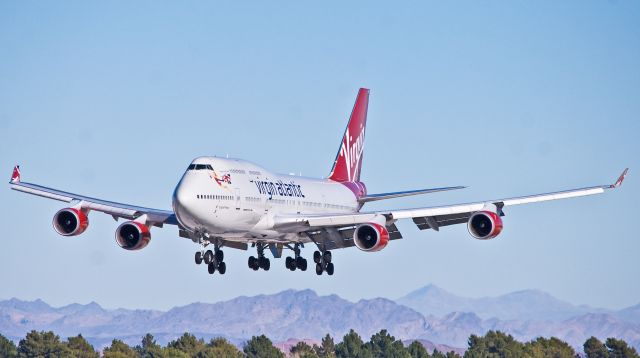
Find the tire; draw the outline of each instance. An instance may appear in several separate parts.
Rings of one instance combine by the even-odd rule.
[[[205,264],[209,264],[213,262],[214,259],[214,255],[212,251],[211,250],[207,250],[204,254],[204,260]]]
[[[226,264],[225,262],[221,262],[218,267],[217,269],[220,274],[223,275],[226,273]]]
[[[208,270],[209,274],[214,274],[216,269],[215,265],[213,263],[209,263],[208,266]]]
[[[195,263],[198,265],[200,265],[202,262],[203,261],[202,252],[199,251],[195,253]]]
[[[255,270],[254,266],[255,267],[257,267],[257,261],[255,257],[254,256],[250,256],[248,260],[248,267]]]
[[[224,259],[224,255],[223,251],[219,250],[218,249],[215,253],[216,262],[221,263],[222,263]]]
[[[270,259],[266,258],[264,258],[264,260],[263,267],[262,267],[265,271],[269,271],[270,267]]]
[[[330,275],[330,276],[334,274],[334,264],[332,263],[328,263],[326,269],[328,275]]]
[[[316,274],[318,275],[322,275],[323,269],[322,270],[322,265],[320,263],[316,263]]]
[[[323,255],[324,262],[327,263],[331,263],[332,259],[332,255],[330,251],[326,251]]]
[[[313,258],[315,263],[318,264],[320,263],[322,255],[321,254],[319,251],[314,251]]]
[[[299,268],[303,271],[306,271],[307,269],[307,260],[305,259],[303,259],[302,263],[304,264]]]
[[[301,271],[304,263],[304,258],[301,257],[297,257],[295,260],[295,264],[296,268],[301,269]]]
[[[293,271],[292,267],[294,267],[293,264],[294,259],[288,256],[285,260],[285,267],[288,269]]]

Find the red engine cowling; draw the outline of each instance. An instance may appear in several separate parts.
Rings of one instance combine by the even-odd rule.
[[[150,230],[146,225],[133,221],[123,222],[115,231],[115,238],[118,245],[122,248],[128,250],[138,250],[142,249],[148,245],[151,239]]]
[[[487,240],[492,239],[499,235],[503,228],[503,223],[499,215],[490,211],[478,211],[470,216],[468,223],[468,232],[475,238],[481,240]]]
[[[373,252],[382,250],[383,248],[387,246],[389,239],[389,234],[385,226],[374,223],[367,223],[357,226],[353,235],[353,239],[356,247],[364,251]]]
[[[87,214],[81,210],[74,208],[65,208],[58,211],[53,218],[53,229],[59,234],[63,236],[73,236],[82,234],[88,227],[89,223]]]

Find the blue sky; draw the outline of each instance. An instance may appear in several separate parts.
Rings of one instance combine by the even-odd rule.
[[[171,192],[190,160],[201,155],[228,155],[252,160],[273,170],[321,177],[328,173],[359,86],[371,89],[363,178],[371,193],[448,185],[469,185],[462,191],[377,203],[368,208],[399,208],[497,198],[612,182],[624,167],[632,168],[623,189],[599,196],[508,209],[502,236],[487,242],[473,240],[462,226],[421,233],[410,220],[399,224],[405,238],[374,254],[352,249],[333,252],[337,275],[317,277],[312,271],[290,273],[279,260],[268,273],[249,271],[245,259],[254,252],[226,251],[227,275],[212,277],[193,263],[194,244],[178,237],[176,228],[154,229],[151,245],[139,252],[125,252],[112,239],[116,224],[109,216],[93,213],[89,230],[79,237],[65,238],[55,235],[50,222],[60,203],[0,189],[0,218],[3,229],[0,268],[3,279],[0,298],[43,299],[55,305],[95,300],[107,307],[166,308],[195,301],[213,302],[234,297],[306,288],[355,300],[378,296],[395,298],[431,282],[458,294],[479,297],[528,288],[541,289],[572,302],[617,309],[640,302],[637,219],[640,190],[634,173],[640,166],[640,2],[622,1],[400,2],[134,2],[0,2],[0,166],[9,178],[13,164],[21,163],[24,180],[105,199],[170,209]]]

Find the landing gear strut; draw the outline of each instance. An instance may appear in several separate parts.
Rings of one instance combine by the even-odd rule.
[[[208,250],[204,251],[204,245],[202,250],[195,253],[195,263],[199,265],[204,262],[207,266],[209,274],[213,274],[217,271],[221,274],[226,274],[226,264],[224,261],[224,252],[219,248],[218,244],[214,244],[214,250]]]
[[[334,265],[331,261],[332,259],[332,255],[330,251],[323,250],[322,252],[318,251],[315,251],[313,257],[316,264],[316,274],[321,276],[324,271],[331,276],[334,272]]]
[[[250,256],[248,260],[248,264],[249,268],[255,271],[261,268],[267,272],[270,268],[270,260],[264,256],[264,243],[257,243],[256,245],[257,249],[257,253],[258,257]]]
[[[292,249],[294,252],[294,257],[287,256],[285,260],[285,264],[286,268],[292,271],[299,269],[302,271],[306,271],[307,267],[307,260],[300,256],[300,244],[296,243]]]

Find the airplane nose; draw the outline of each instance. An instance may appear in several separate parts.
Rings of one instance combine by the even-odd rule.
[[[189,208],[193,206],[194,196],[190,194],[182,181],[176,186],[174,191],[172,203],[173,209],[176,216],[179,222],[184,226],[188,226],[190,216],[189,212]]]

